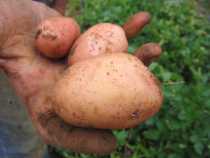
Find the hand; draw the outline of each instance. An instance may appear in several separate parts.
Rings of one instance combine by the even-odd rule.
[[[15,89],[17,94],[19,95],[24,102],[27,108],[33,122],[44,141],[49,144],[66,148],[77,152],[90,153],[107,154],[114,150],[116,145],[114,136],[112,135],[111,131],[91,129],[84,129],[71,126],[66,124],[53,112],[50,101],[48,100],[48,96],[50,93],[50,89],[65,68],[65,64],[58,62],[53,62],[40,56],[35,50],[33,46],[36,26],[44,19],[53,16],[60,16],[57,12],[40,3],[27,0],[15,1],[17,0],[8,0],[6,1],[0,1],[0,67],[4,70]]]
[[[15,89],[17,94],[22,98],[27,108],[33,122],[44,141],[48,144],[66,148],[76,152],[103,154],[107,154],[113,151],[116,146],[116,141],[110,130],[85,129],[71,126],[63,122],[53,111],[49,97],[52,87],[66,67],[65,63],[62,61],[52,61],[39,55],[34,48],[35,30],[36,26],[44,19],[55,16],[60,16],[60,14],[40,3],[27,0],[15,1],[17,0],[8,0],[6,1],[0,1],[0,67],[4,70]],[[143,50],[144,46],[135,53],[140,59],[149,61],[144,54],[140,55]],[[153,58],[152,54],[149,59]],[[150,63],[143,61],[147,64]],[[62,14],[62,8],[60,11]]]
[[[65,8],[67,1],[68,0],[55,0],[53,6],[52,7],[56,10],[62,14],[66,13],[65,12]]]

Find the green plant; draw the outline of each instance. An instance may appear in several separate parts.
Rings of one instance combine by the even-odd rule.
[[[150,68],[161,81],[165,99],[163,107],[157,115],[141,125],[137,128],[124,131],[116,131],[114,132],[118,140],[118,148],[116,152],[106,157],[115,158],[127,157],[136,158],[183,158],[187,157],[194,158],[205,158],[210,157],[210,128],[209,124],[210,120],[210,65],[209,61],[210,55],[210,30],[209,23],[205,17],[197,11],[197,1],[193,0],[178,0],[174,1],[168,0],[143,0],[139,1],[133,0],[87,0],[85,1],[71,0],[71,6],[69,7],[68,14],[74,15],[81,25],[83,29],[100,22],[111,22],[119,24],[123,24],[129,16],[136,12],[145,10],[150,12],[152,16],[152,21],[137,38],[130,41],[129,53],[133,51],[142,44],[148,42],[156,42],[160,43],[164,51],[159,61],[152,64]],[[66,151],[61,150],[60,153],[65,153],[65,158],[93,158],[93,155],[90,156],[82,154],[67,153]]]

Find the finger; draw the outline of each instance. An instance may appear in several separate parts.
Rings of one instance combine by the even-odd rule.
[[[36,20],[36,24],[35,26],[41,22],[42,21],[51,17],[60,16],[60,14],[54,10],[41,3],[34,1],[32,3],[32,7],[33,13],[37,19]]]
[[[5,60],[1,59],[0,60],[0,70],[4,68],[5,62]]]
[[[31,11],[32,10],[30,4],[31,4],[30,1],[24,0],[20,1],[9,0],[5,1],[0,1],[0,47],[2,50],[2,45],[8,40],[8,36],[12,36],[10,35],[17,32],[18,35],[17,29],[18,28],[22,28],[19,30],[24,31],[22,30],[29,31],[30,29],[30,27],[32,24],[30,20],[27,20],[27,18],[32,16]],[[23,23],[24,23],[24,25],[20,25]],[[12,9],[12,13],[11,11]]]
[[[147,12],[139,12],[129,18],[127,22],[123,25],[123,28],[125,32],[128,39],[133,38],[142,30],[145,26],[146,25],[150,22],[151,17],[149,13]]]
[[[39,13],[46,13],[43,15],[41,14],[37,17],[39,17],[39,24],[35,31],[36,31],[35,40],[34,42],[35,46],[40,53],[44,56],[48,57],[48,59],[64,59],[64,58],[67,54],[73,43],[79,35],[80,33],[80,27],[77,23],[73,18],[62,17],[62,16],[55,18],[49,18],[57,15],[58,17],[58,14],[53,14],[52,10],[56,12],[55,10],[49,8],[44,5],[41,5],[41,3],[36,3],[36,10],[39,10]]]
[[[52,7],[56,10],[63,15],[65,14],[66,4],[67,4],[67,0],[55,0],[55,1]]]
[[[112,131],[104,130],[90,129],[80,128],[68,125],[64,122],[57,116],[53,114],[50,117],[46,117],[46,112],[43,116],[39,114],[39,121],[42,129],[38,131],[43,131],[40,133],[45,133],[45,138],[50,138],[45,142],[47,143],[58,147],[62,147],[78,153],[94,154],[103,155],[110,154],[116,147],[116,142],[115,138],[111,132]]]
[[[134,54],[136,56],[147,66],[155,59],[159,58],[162,52],[162,50],[159,44],[155,43],[149,43],[145,44],[136,50]]]

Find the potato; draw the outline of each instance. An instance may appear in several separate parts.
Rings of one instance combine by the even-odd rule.
[[[125,30],[127,38],[130,39],[130,38],[134,38],[144,27],[146,25],[149,23],[151,18],[149,13],[147,12],[139,12],[129,18],[127,22],[123,25],[123,29]]]
[[[68,54],[69,51],[73,43],[80,34],[80,28],[76,21],[72,18],[62,17],[54,17],[44,21],[38,26],[35,44],[37,49],[44,55],[47,57],[52,58],[59,58],[63,57]]]
[[[67,122],[73,125],[81,127],[89,127],[103,129],[121,129],[134,127],[154,115],[159,109],[162,103],[163,97],[156,78],[149,71],[137,57],[124,53],[106,53],[93,58],[76,63],[66,70],[66,71],[61,78],[56,84],[53,90],[52,98],[53,106],[57,114]]]
[[[106,53],[121,52],[127,52],[128,47],[128,43],[125,34],[124,30],[119,26],[114,24],[106,23],[102,23],[94,26],[89,29],[79,37],[75,43],[71,51],[69,58],[69,64],[71,65],[77,62],[94,57],[100,54]]]

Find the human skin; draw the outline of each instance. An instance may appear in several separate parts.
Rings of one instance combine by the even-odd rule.
[[[65,13],[65,9],[67,1],[68,0],[34,0],[32,1],[42,2],[50,6],[59,12],[59,13],[64,14]]]
[[[8,77],[8,79],[13,86],[17,94],[22,100],[26,107],[34,125],[45,143],[64,148],[77,152],[101,154],[101,155],[108,154],[114,150],[116,146],[116,140],[111,131],[107,130],[89,129],[78,128],[65,123],[55,113],[51,105],[52,104],[49,98],[51,90],[55,83],[66,68],[65,62],[61,61],[52,61],[40,55],[34,48],[34,42],[37,26],[41,21],[50,17],[61,16],[59,13],[53,10],[40,3],[27,0],[23,0],[19,1],[15,0],[7,0],[5,1],[0,1],[0,68],[5,72]],[[61,10],[58,12],[63,13]]]
[[[64,70],[65,66],[62,62],[53,62],[40,56],[39,53],[35,52],[34,45],[35,28],[44,19],[54,16],[60,16],[57,12],[40,3],[23,0],[19,1],[13,0],[9,0],[5,1],[0,1],[0,49],[1,47],[0,56],[0,66],[7,75],[10,82],[13,86],[17,94],[22,100],[26,106],[32,121],[34,125],[46,144],[50,144],[52,145],[66,148],[76,152],[88,153],[107,154],[114,150],[117,142],[111,132],[107,130],[85,129],[74,127],[66,124],[56,115],[52,109],[50,100],[48,98],[51,88]],[[9,11],[13,10],[13,12]]]
[[[62,14],[66,13],[65,12],[65,6],[67,5],[65,5],[67,2],[67,0],[56,0],[52,7]]]

